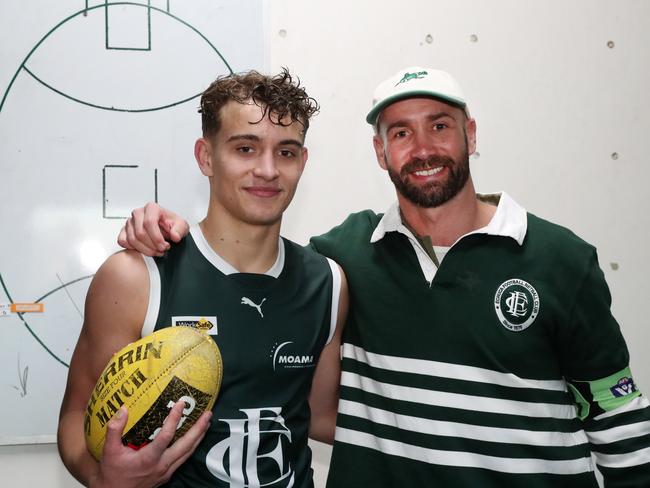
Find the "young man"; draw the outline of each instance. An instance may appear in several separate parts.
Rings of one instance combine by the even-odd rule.
[[[650,407],[633,382],[626,345],[610,310],[610,297],[594,248],[563,228],[529,214],[507,194],[476,195],[469,169],[469,155],[475,151],[476,122],[470,117],[461,88],[448,73],[416,66],[402,70],[376,87],[373,106],[366,119],[375,129],[373,142],[379,166],[387,171],[397,191],[397,202],[382,216],[369,211],[354,214],[329,233],[311,240],[314,248],[342,264],[353,292],[344,338],[339,413],[328,483],[331,488],[369,486],[596,488],[597,484],[591,457],[593,453],[607,487],[650,487]],[[126,226],[125,236],[142,227],[142,213]],[[148,243],[154,250],[163,245],[158,231]],[[157,220],[152,206],[148,217]]]
[[[206,218],[176,247],[162,258],[152,259],[130,251],[111,256],[95,275],[88,293],[84,324],[73,356],[59,422],[59,446],[62,459],[73,475],[86,485],[102,487],[158,486],[171,478],[169,487],[313,486],[308,436],[332,442],[339,376],[340,327],[348,304],[345,278],[336,264],[279,236],[282,215],[292,199],[307,159],[304,137],[317,106],[286,70],[273,78],[255,72],[219,78],[204,92],[201,101],[203,136],[195,144],[195,156],[201,171],[210,181],[210,201]],[[83,415],[92,388],[110,356],[124,345],[162,327],[195,324],[203,318],[212,322],[209,332],[219,345],[225,367],[221,390],[211,415],[206,412],[186,435],[168,447],[184,403],[175,405],[160,434],[148,445],[136,452],[122,445],[120,437],[128,414],[124,407],[111,421],[102,460],[96,464],[84,446]]]

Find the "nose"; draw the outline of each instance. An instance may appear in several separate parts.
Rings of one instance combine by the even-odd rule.
[[[411,156],[423,160],[435,154],[435,146],[434,139],[430,134],[423,130],[415,130],[412,141]]]
[[[279,173],[277,165],[274,154],[270,151],[265,151],[257,161],[256,165],[253,169],[253,175],[268,181],[270,181],[278,177]]]

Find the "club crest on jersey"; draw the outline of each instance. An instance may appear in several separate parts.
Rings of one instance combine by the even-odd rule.
[[[205,332],[211,335],[217,335],[217,320],[216,316],[174,316],[172,319],[172,326],[182,326],[194,328]]]
[[[618,380],[617,384],[613,386],[610,390],[614,397],[621,397],[626,396],[633,393],[637,391],[637,388],[632,378],[630,377],[623,377]]]
[[[272,358],[273,370],[276,371],[279,369],[290,368],[307,368],[314,367],[314,355],[309,353],[305,355],[302,351],[297,351],[293,341],[287,341],[280,344],[275,344],[271,351],[270,357]]]
[[[517,332],[522,331],[529,327],[535,320],[539,313],[540,305],[539,295],[533,286],[527,282],[518,278],[514,278],[506,281],[499,286],[494,298],[494,306],[496,314],[501,324],[509,330]]]
[[[272,486],[279,488],[292,488],[295,483],[295,472],[289,458],[289,451],[292,440],[292,432],[287,426],[280,407],[239,409],[246,417],[218,419],[219,424],[224,423],[228,425],[230,434],[211,448],[206,457],[206,467],[214,476],[228,485],[255,488]]]

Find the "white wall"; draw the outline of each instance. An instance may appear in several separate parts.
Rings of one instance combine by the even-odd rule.
[[[650,392],[650,358],[645,351],[650,340],[644,306],[650,293],[646,245],[650,227],[646,199],[649,174],[645,138],[650,131],[650,64],[648,59],[650,3],[645,1],[562,0],[460,0],[342,1],[271,0],[269,36],[271,70],[288,65],[323,106],[308,135],[310,158],[299,192],[285,220],[284,233],[299,242],[336,224],[350,211],[365,208],[384,209],[393,198],[392,186],[374,162],[370,141],[371,133],[363,121],[376,83],[401,67],[415,65],[440,67],[454,73],[464,87],[478,125],[478,156],[472,159],[473,177],[479,191],[506,190],[532,212],[567,226],[598,247],[601,264],[612,289],[613,308],[629,344],[633,371],[642,390]],[[60,467],[53,446],[0,447],[0,470],[13,486],[75,487]],[[317,456],[326,466],[328,449],[318,450]]]

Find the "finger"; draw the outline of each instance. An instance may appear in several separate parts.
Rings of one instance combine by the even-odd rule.
[[[140,245],[145,246],[148,248],[157,249],[157,245],[152,238],[149,222],[151,212],[147,213],[147,205],[143,208],[135,209],[132,213],[132,223],[134,230],[135,237],[139,241]]]
[[[195,449],[190,449],[192,450],[187,450],[178,458],[172,461],[168,468],[164,474],[163,479],[165,482],[170,479],[173,473],[190,457],[194,450]],[[168,455],[168,453],[165,454]]]
[[[147,237],[152,247],[156,248],[159,252],[163,252],[167,250],[169,246],[165,239],[167,233],[164,224],[163,210],[157,203],[150,202],[145,205],[142,220],[143,231],[147,233]]]
[[[176,215],[174,219],[165,219],[165,226],[168,230],[167,231],[169,236],[172,241],[177,243],[184,237],[188,234],[189,230],[189,226],[187,222]]]
[[[133,249],[145,255],[150,256],[156,256],[161,255],[155,248],[146,245],[140,240],[136,234],[136,226],[135,219],[132,217],[127,220],[125,227],[125,231],[128,244],[128,248]]]
[[[124,225],[121,229],[119,234],[117,240],[118,245],[123,248],[128,249],[128,244],[126,230],[125,226]]]
[[[210,420],[213,412],[203,412],[203,413],[192,427],[171,446],[167,450],[165,454],[169,463],[175,463],[177,459],[181,458],[188,455],[193,452],[203,439],[210,425]]]
[[[164,420],[162,428],[150,445],[150,451],[155,450],[160,455],[168,447],[174,436],[178,425],[182,416],[185,405],[185,401],[179,401],[175,403],[166,419]]]
[[[203,439],[209,427],[212,412],[203,412],[193,427],[167,449],[163,456],[170,465],[165,476],[170,476],[179,466],[185,462],[198,446]]]
[[[125,406],[122,406],[107,424],[107,432],[104,447],[103,456],[109,455],[124,447],[123,446],[122,439],[122,435],[128,419],[128,412]]]

